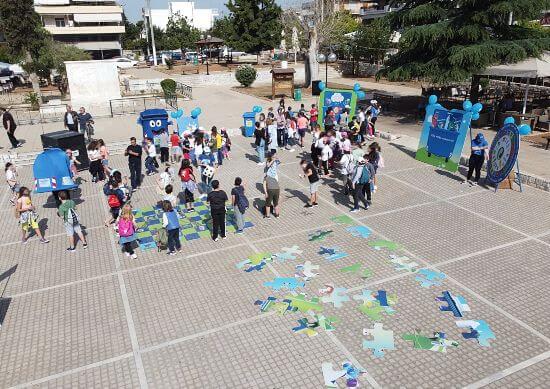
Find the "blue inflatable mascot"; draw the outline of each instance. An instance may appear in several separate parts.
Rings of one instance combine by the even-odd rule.
[[[46,150],[37,156],[33,165],[33,172],[35,180],[35,191],[38,193],[43,193],[55,191],[75,189],[79,186],[73,181],[72,174],[70,170],[70,162],[64,151],[58,148],[52,148]]]
[[[176,111],[170,113],[171,117],[176,120],[179,135],[182,136],[186,132],[190,133],[194,131],[199,128],[199,122],[198,117],[202,112],[201,108],[196,107],[192,110],[189,116],[184,116],[184,110],[181,108]]]
[[[172,122],[168,120],[168,112],[164,109],[147,109],[149,110],[142,111],[138,119],[138,124],[142,125],[143,133],[143,137],[154,139],[163,131],[168,131],[168,125],[172,125]]]

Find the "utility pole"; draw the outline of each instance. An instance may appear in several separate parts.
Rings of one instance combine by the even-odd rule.
[[[156,49],[155,44],[154,29],[151,16],[151,11],[150,0],[146,0],[148,16],[149,23],[148,24],[150,28],[151,36],[152,51],[153,57],[153,63],[155,67],[159,64],[157,62]]]
[[[146,36],[147,48],[147,59],[150,55],[149,34],[148,28],[148,24],[146,11],[143,7],[142,10],[142,14],[144,25],[144,31]]]

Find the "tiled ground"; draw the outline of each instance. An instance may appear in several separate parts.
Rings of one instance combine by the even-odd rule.
[[[0,321],[0,387],[144,387],[322,388],[321,364],[326,361],[337,365],[348,359],[368,370],[360,380],[363,387],[447,387],[492,385],[498,387],[545,387],[550,357],[550,318],[544,299],[550,290],[546,271],[550,250],[549,194],[529,188],[523,193],[465,187],[454,176],[417,162],[394,145],[382,142],[386,168],[381,171],[372,209],[352,215],[356,224],[369,226],[374,232],[369,238],[353,238],[346,228],[331,221],[334,216],[348,213],[350,200],[342,194],[338,180],[327,180],[320,190],[320,207],[306,210],[307,182],[299,177],[299,153],[281,152],[281,218],[265,220],[260,214],[262,169],[256,166],[249,140],[234,138],[233,157],[216,174],[228,192],[235,176],[244,178],[252,206],[245,217],[256,225],[241,236],[229,235],[226,241],[196,240],[185,244],[183,255],[171,256],[151,250],[138,253],[138,260],[129,260],[121,253],[112,230],[102,226],[108,210],[100,186],[84,182],[77,205],[87,232],[91,248],[67,254],[64,228],[46,195],[34,196],[50,245],[40,245],[36,238],[21,246],[20,233],[5,191],[0,193]],[[288,292],[271,290],[262,284],[278,275],[292,278],[296,265],[308,260],[320,266],[319,274],[299,290],[313,296],[327,284],[348,288],[351,297],[364,289],[385,290],[398,296],[395,315],[382,314],[383,327],[394,331],[396,349],[387,351],[383,358],[374,358],[371,351],[362,349],[363,330],[375,324],[358,310],[359,303],[353,299],[339,308],[324,303],[324,314],[339,317],[335,331],[311,337],[291,331],[305,314],[295,313],[280,316],[271,312],[262,314],[253,301],[271,296],[284,297]],[[463,319],[484,319],[496,334],[489,347],[482,347],[474,340],[464,340],[451,312],[441,312],[436,298],[444,289],[466,297],[471,309]],[[420,288],[414,274],[396,270],[388,259],[389,251],[369,248],[368,242],[380,238],[393,240],[403,247],[396,253],[446,272],[447,278],[441,287]],[[234,265],[255,251],[275,252],[296,244],[303,252],[296,261],[274,262],[261,272],[245,273]],[[460,345],[443,353],[416,349],[400,335],[418,330],[427,335],[440,330]],[[147,177],[143,187],[131,200],[136,208],[153,204],[158,198],[153,177]],[[321,246],[338,246],[350,255],[332,263],[317,254]],[[339,269],[357,263],[373,272],[366,281],[357,273],[344,273]],[[308,234],[318,229],[333,230],[324,242],[308,241]],[[126,161],[120,156],[111,157],[112,165],[126,172]],[[31,169],[21,169],[22,182],[31,184]]]

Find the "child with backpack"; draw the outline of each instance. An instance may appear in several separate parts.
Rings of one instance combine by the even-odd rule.
[[[241,235],[244,231],[244,226],[245,222],[244,218],[244,214],[246,210],[249,206],[249,202],[245,194],[245,189],[241,178],[236,176],[234,183],[234,187],[231,191],[231,195],[232,203],[234,211],[235,219],[237,225],[237,229],[236,233]]]
[[[179,236],[180,227],[179,222],[179,216],[175,210],[173,209],[172,204],[168,201],[163,201],[162,207],[164,211],[163,216],[163,227],[166,229],[168,237],[168,255],[176,255],[175,249],[176,250],[181,253],[181,244]]]
[[[340,171],[343,185],[344,189],[344,193],[347,197],[351,191],[351,187],[352,187],[350,178],[353,173],[355,169],[355,161],[351,153],[351,149],[349,147],[348,149],[344,149],[343,154],[339,162],[340,166]]]
[[[377,189],[377,181],[376,176],[378,168],[384,168],[384,162],[382,158],[380,145],[376,142],[374,142],[369,145],[368,160],[373,165],[374,171],[374,176],[372,182],[372,192],[375,193]]]
[[[363,203],[366,210],[368,210],[370,205],[371,197],[371,192],[370,188],[371,180],[374,175],[374,170],[371,164],[367,162],[366,155],[365,158],[359,161],[355,170],[353,174],[352,183],[353,190],[354,196],[354,208],[350,211],[354,213],[359,211],[359,200]]]
[[[230,160],[231,156],[231,141],[228,134],[227,130],[225,128],[221,128],[222,144],[222,154],[224,159]]]
[[[61,204],[58,209],[58,213],[63,219],[69,242],[68,252],[72,252],[76,251],[74,234],[76,234],[83,243],[83,248],[87,250],[88,246],[87,242],[82,232],[79,217],[75,209],[76,206],[74,201],[70,199],[67,192],[63,190],[59,192],[59,197]]]
[[[194,204],[194,193],[196,189],[196,179],[194,175],[190,160],[184,159],[179,170],[178,174],[181,180],[184,201],[187,211],[194,211],[193,202]]]
[[[215,165],[214,167],[215,161],[214,157],[209,147],[204,147],[203,152],[199,157],[199,165],[201,173],[201,181],[203,186],[202,190],[204,195],[210,193],[211,189],[211,183],[216,170]]]
[[[132,208],[130,204],[126,204],[122,207],[122,211],[117,225],[118,228],[119,242],[122,246],[126,256],[130,256],[134,259],[138,258],[137,257],[132,246],[137,239],[135,233],[138,228],[136,223],[132,212]]]
[[[107,201],[110,211],[110,216],[104,223],[106,227],[113,223],[118,219],[121,209],[124,204],[125,199],[124,192],[119,188],[120,184],[116,179],[112,179],[105,185],[104,189],[104,193],[107,197]]]

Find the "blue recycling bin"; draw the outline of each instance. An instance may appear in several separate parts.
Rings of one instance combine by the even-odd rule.
[[[255,125],[255,121],[256,113],[252,112],[247,112],[243,114],[244,123],[243,130],[244,128],[243,135],[246,137],[251,137],[254,135]]]

